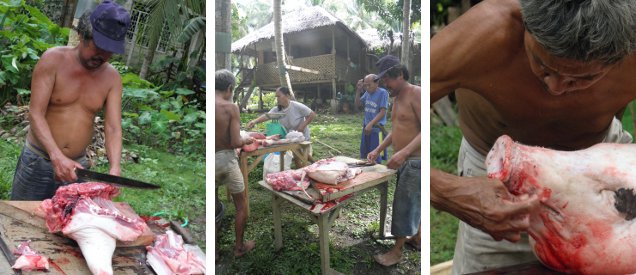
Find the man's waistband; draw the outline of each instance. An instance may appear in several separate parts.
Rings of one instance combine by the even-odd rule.
[[[46,160],[50,161],[50,158],[47,152],[35,145],[28,141],[28,139],[26,139],[25,143],[25,147],[26,147],[31,151]]]

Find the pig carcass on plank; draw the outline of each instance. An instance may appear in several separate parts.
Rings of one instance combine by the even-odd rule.
[[[16,260],[12,268],[26,271],[37,270],[49,270],[49,261],[47,257],[40,255],[29,246],[30,241],[23,241],[13,252],[14,255],[20,255]]]
[[[134,213],[123,213],[112,203],[112,198],[119,194],[119,189],[113,186],[97,182],[80,183],[63,186],[58,189],[54,197],[43,201],[41,207],[46,213],[46,223],[50,233],[60,232],[77,242],[80,248],[89,268],[93,274],[112,274],[112,258],[116,245],[116,240],[127,241],[132,241],[141,235],[147,226],[141,218]]]
[[[339,183],[353,178],[363,171],[359,168],[349,168],[347,164],[343,162],[335,160],[334,158],[330,158],[326,159],[322,159],[304,168],[303,168],[309,177],[319,182],[324,183],[331,184],[335,185]]]
[[[291,190],[289,191],[298,190],[304,190],[308,187],[310,183],[308,178],[304,176],[304,172],[301,168],[296,170],[286,170],[284,171],[271,173],[266,175],[266,181],[274,190],[278,191]]]
[[[154,246],[147,246],[147,262],[158,275],[185,274],[205,274],[205,259],[196,253],[188,245],[184,245],[182,237],[171,230],[169,230],[164,234],[157,236],[155,240]]]
[[[569,152],[526,146],[516,143],[508,136],[503,136],[498,139],[488,155],[486,161],[489,177],[498,179],[505,183],[509,190],[516,195],[537,194],[541,200],[541,207],[531,214],[529,232],[531,244],[536,255],[547,266],[560,272],[588,274],[627,274],[636,273],[636,205],[636,144],[599,144],[583,150]]]

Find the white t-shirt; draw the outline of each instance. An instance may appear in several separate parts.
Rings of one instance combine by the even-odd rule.
[[[311,109],[305,105],[296,101],[290,101],[288,107],[280,111],[277,107],[272,108],[269,113],[283,113],[287,114],[278,120],[282,126],[286,128],[287,132],[293,130],[297,130],[300,124],[305,121],[306,117],[312,113]],[[309,125],[304,130],[303,135],[305,136],[305,140],[310,141],[310,136]]]

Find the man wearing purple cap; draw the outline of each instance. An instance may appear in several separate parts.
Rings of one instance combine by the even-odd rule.
[[[41,200],[52,197],[60,184],[78,181],[74,169],[90,167],[85,155],[87,146],[91,143],[93,132],[93,123],[96,113],[103,109],[105,114],[105,123],[106,149],[110,167],[109,174],[119,175],[122,143],[121,114],[122,80],[116,69],[107,63],[113,53],[124,54],[125,35],[130,23],[129,14],[124,8],[112,1],[104,1],[91,12],[85,13],[80,19],[77,29],[81,42],[75,47],[60,46],[49,49],[42,55],[32,74],[30,112],[30,127],[25,144],[17,165],[11,192],[11,200]]]
[[[383,150],[392,144],[394,153],[388,161],[386,166],[392,169],[398,169],[398,177],[394,194],[391,233],[396,237],[396,242],[393,248],[385,254],[375,255],[374,257],[377,262],[385,266],[395,265],[403,260],[402,249],[407,242],[419,250],[420,246],[420,232],[421,210],[420,202],[421,184],[421,155],[420,151],[421,137],[421,90],[419,86],[408,83],[409,73],[405,65],[400,64],[400,60],[396,56],[387,55],[379,60],[376,64],[379,70],[376,79],[382,80],[383,84],[389,91],[389,96],[394,98],[391,117],[392,131],[380,145],[368,154],[369,161],[374,161]],[[407,239],[408,235],[413,237]]]

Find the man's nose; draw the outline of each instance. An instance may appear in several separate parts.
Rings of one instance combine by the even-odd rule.
[[[560,95],[568,91],[576,89],[576,80],[570,77],[566,77],[556,74],[547,74],[543,79],[548,88],[552,93],[556,95]]]

